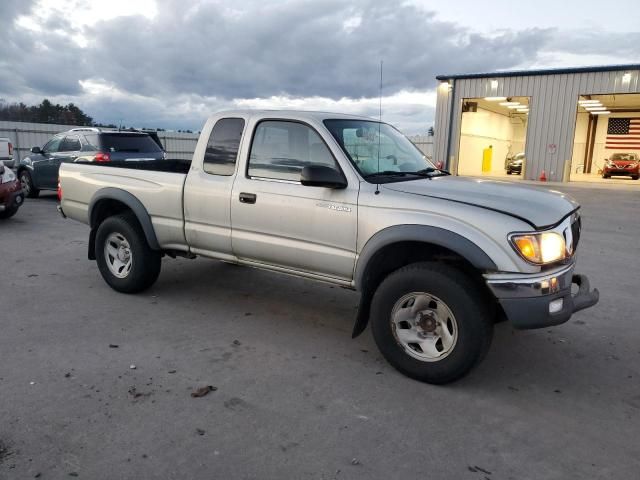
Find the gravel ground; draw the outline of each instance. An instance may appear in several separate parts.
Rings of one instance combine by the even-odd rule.
[[[86,259],[87,226],[57,216],[54,196],[28,201],[15,218],[0,225],[0,445],[0,478],[175,479],[305,479],[442,478],[463,479],[586,479],[637,478],[640,467],[640,252],[639,189],[561,187],[583,202],[584,227],[578,271],[586,273],[601,292],[601,302],[558,328],[516,332],[506,323],[497,325],[492,349],[484,363],[468,377],[452,385],[439,388],[409,380],[388,366],[378,353],[369,331],[354,341],[349,338],[358,298],[353,292],[313,282],[207,260],[164,259],[162,277],[152,289],[135,297],[115,293],[104,284],[94,263]],[[216,388],[199,399],[189,395],[197,388],[210,385]]]

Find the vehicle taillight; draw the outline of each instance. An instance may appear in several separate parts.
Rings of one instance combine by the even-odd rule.
[[[9,142],[8,145],[8,152],[9,156],[12,156],[13,152],[13,147],[12,143]]]
[[[112,159],[110,159],[110,154],[108,153],[97,152],[95,156],[95,161],[98,162],[108,162]]]

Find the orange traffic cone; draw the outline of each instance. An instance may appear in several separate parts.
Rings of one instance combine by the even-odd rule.
[[[544,169],[542,172],[539,178],[539,181],[544,182],[548,181],[547,180],[546,174]]]

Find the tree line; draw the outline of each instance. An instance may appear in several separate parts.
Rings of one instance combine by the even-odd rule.
[[[41,123],[86,126],[90,126],[94,125],[93,118],[82,111],[79,107],[72,103],[66,105],[54,104],[46,98],[38,105],[27,105],[21,102],[17,103],[7,103],[0,99],[0,120]]]

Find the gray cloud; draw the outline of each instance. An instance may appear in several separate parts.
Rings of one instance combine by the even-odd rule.
[[[435,88],[435,74],[505,69],[535,64],[549,49],[585,53],[616,51],[621,42],[636,54],[638,42],[614,40],[615,46],[602,35],[599,42],[589,41],[583,34],[534,28],[480,34],[456,24],[439,20],[433,13],[406,3],[365,0],[286,0],[270,2],[255,0],[244,2],[204,1],[193,3],[175,0],[160,1],[156,17],[129,16],[100,21],[90,26],[73,25],[58,15],[45,20],[39,32],[22,28],[9,20],[29,12],[34,2],[5,0],[0,3],[0,16],[10,28],[0,31],[3,46],[0,58],[0,96],[9,101],[46,96],[75,101],[97,119],[107,121],[125,117],[151,125],[155,114],[157,126],[194,127],[192,120],[186,120],[181,102],[191,102],[199,109],[233,106],[232,99],[277,96],[343,98],[369,98],[378,96],[379,60],[384,59],[384,95],[403,91],[426,91]],[[388,113],[410,126],[427,125],[434,113],[421,105],[409,105]],[[79,82],[84,80],[100,81],[132,97],[113,99],[85,92]],[[81,33],[89,42],[82,48],[71,37]],[[376,114],[370,104],[360,112]],[[201,118],[205,112],[196,109]]]
[[[13,92],[40,90],[52,94],[77,92],[79,79],[100,78],[124,90],[158,96],[185,92],[225,98],[248,98],[274,95],[342,97],[368,97],[377,95],[379,59],[385,62],[385,94],[405,89],[433,89],[435,74],[449,71],[504,68],[520,63],[523,57],[534,57],[546,40],[549,32],[536,29],[503,33],[497,36],[469,35],[459,26],[436,20],[432,14],[412,6],[362,0],[348,3],[332,0],[322,2],[291,0],[280,2],[254,2],[237,11],[216,3],[201,3],[186,9],[183,2],[162,2],[154,19],[132,16],[103,21],[85,29],[84,33],[90,42],[88,48],[81,48],[56,30],[69,31],[71,27],[58,18],[49,19],[42,32],[19,32],[25,39],[8,53],[19,73],[8,85]]]
[[[377,96],[378,90],[378,71],[380,58],[385,62],[385,91],[391,93],[404,89],[433,88],[435,74],[447,71],[505,68],[521,63],[523,56],[532,58],[545,42],[549,32],[537,29],[504,33],[494,37],[466,34],[464,29],[452,24],[435,20],[432,14],[409,5],[367,1],[340,2],[324,1],[257,2],[242,12],[230,12],[211,2],[186,11],[178,4],[166,5],[152,22],[143,23],[135,17],[122,18],[96,25],[91,35],[95,42],[96,55],[117,59],[116,64],[106,65],[102,72],[106,79],[132,91],[153,90],[169,93],[179,89],[203,95],[218,95],[226,98],[263,96],[285,94],[296,96],[318,95],[332,98]],[[347,20],[359,22],[354,28],[344,27]]]

